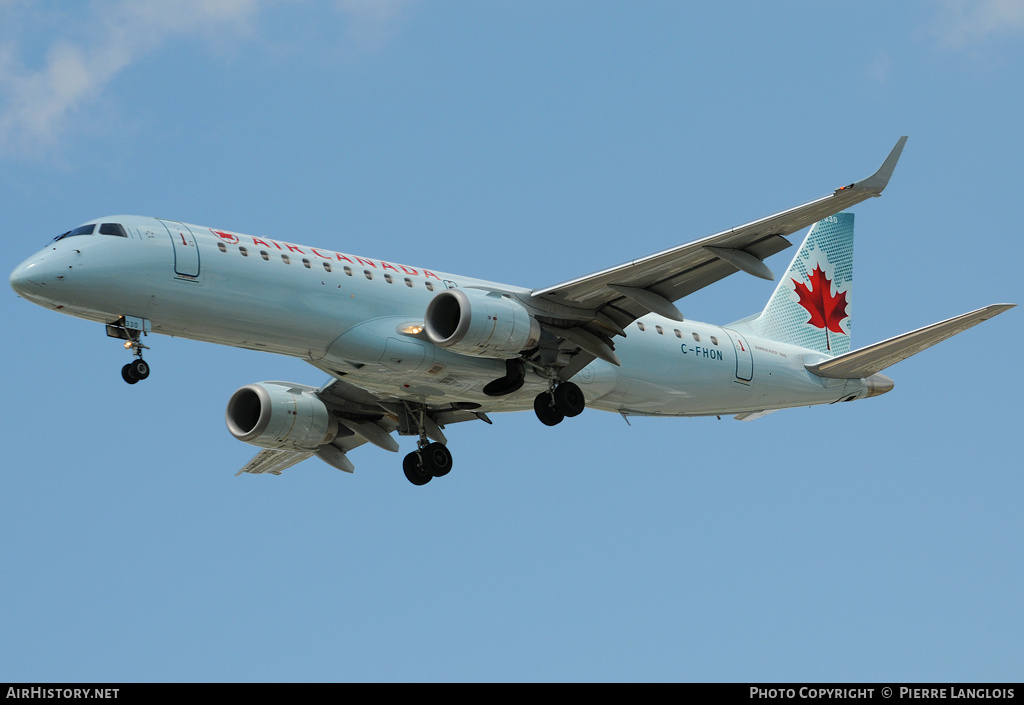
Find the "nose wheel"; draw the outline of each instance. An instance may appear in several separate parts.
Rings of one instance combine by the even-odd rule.
[[[134,384],[148,377],[150,372],[149,365],[140,357],[124,366],[121,371],[122,377],[127,384]]]

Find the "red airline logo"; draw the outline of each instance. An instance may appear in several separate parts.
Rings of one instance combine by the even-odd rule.
[[[216,230],[211,229],[212,233],[222,240],[231,244],[237,244],[239,240],[238,236],[227,232]]]
[[[846,335],[840,324],[845,319],[849,317],[848,308],[847,291],[838,291],[832,295],[832,283],[818,263],[809,276],[809,285],[791,279],[795,286],[795,291],[799,298],[798,304],[805,308],[810,315],[808,324],[825,330],[827,349],[830,350],[829,331],[840,334]]]
[[[419,270],[403,265],[393,265],[385,261],[375,261],[370,259],[328,251],[326,253],[315,248],[290,244],[248,236],[242,236],[252,241],[254,246],[306,255],[306,251],[321,259],[331,261],[342,261],[357,266],[371,267],[375,269],[387,270],[412,276],[422,276],[426,278],[433,278],[441,281],[440,277],[429,270]],[[240,243],[240,237],[235,234],[210,228],[211,232],[221,240],[231,244],[236,244]]]

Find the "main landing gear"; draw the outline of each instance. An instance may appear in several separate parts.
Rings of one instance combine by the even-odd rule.
[[[403,469],[406,477],[412,484],[420,486],[425,484],[435,477],[441,477],[447,474],[451,470],[453,462],[451,453],[444,444],[437,442],[432,442],[405,456],[403,463]]]
[[[549,426],[558,425],[564,418],[578,416],[585,409],[585,398],[583,393],[577,385],[571,382],[563,382],[555,386],[554,382],[549,390],[540,394],[535,398],[534,405],[535,413],[542,423]]]
[[[403,470],[407,479],[414,485],[423,486],[435,477],[442,477],[450,472],[453,462],[451,453],[442,442],[428,440],[426,425],[430,422],[424,406],[415,411],[406,407],[399,420],[409,430],[403,431],[405,435],[419,434],[418,448],[404,457]],[[552,382],[549,390],[541,393],[535,398],[534,409],[541,422],[549,426],[558,425],[565,417],[575,417],[584,411],[586,401],[582,391],[574,382]],[[443,438],[435,428],[435,437]]]
[[[406,455],[403,461],[403,470],[407,479],[414,485],[420,486],[425,484],[435,477],[442,477],[450,472],[453,462],[452,455],[445,445],[446,439],[438,426],[428,414],[425,405],[406,402],[399,411],[400,435],[418,435],[417,450]],[[430,436],[436,440],[431,441]]]

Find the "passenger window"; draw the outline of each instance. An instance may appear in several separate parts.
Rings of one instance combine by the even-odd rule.
[[[286,264],[290,264],[290,259],[288,255],[286,254],[282,254],[281,257],[282,261]]]
[[[656,330],[659,335],[663,335],[664,333],[662,326],[658,325],[656,325]]]
[[[718,345],[719,345],[718,339],[714,336],[710,336],[710,339],[713,344],[717,346]]]
[[[118,236],[127,238],[128,236],[121,224],[117,223],[105,223],[100,226],[99,234]]]
[[[240,254],[244,257],[248,257],[248,253],[246,248],[240,246],[239,249]]]
[[[348,266],[344,266],[343,268],[344,272],[347,276],[352,276],[353,274],[352,268]]]
[[[692,336],[695,342],[700,342],[700,336],[695,332],[694,333],[693,331]]]
[[[426,288],[430,291],[433,291],[434,289],[432,282],[426,281],[425,284]]]
[[[332,267],[330,262],[323,262],[323,266],[326,271],[328,272],[332,272]]]
[[[264,261],[269,261],[269,254],[266,250],[261,250],[260,253],[261,256]]]
[[[678,338],[682,338],[682,334],[680,330],[678,329],[674,329],[675,336]]]
[[[311,267],[311,263],[307,258],[303,258],[302,261],[303,265],[308,269],[312,268]]]
[[[364,274],[365,276],[368,280],[372,280],[374,278],[373,277],[372,273],[368,270],[364,270]]]
[[[413,283],[411,279],[407,277],[404,280],[406,285],[411,288],[412,286],[413,288]]]
[[[385,274],[384,277],[386,282],[390,284],[393,283],[393,279],[391,275],[389,274]]]
[[[226,245],[222,242],[218,242],[217,244],[218,248],[221,252],[225,252],[228,250],[227,249]]]
[[[637,324],[638,329],[642,332],[646,330],[644,323],[638,321]]]

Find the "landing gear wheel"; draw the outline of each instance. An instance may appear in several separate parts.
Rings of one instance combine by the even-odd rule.
[[[412,452],[405,456],[403,463],[403,470],[407,479],[414,485],[421,486],[430,481],[434,477],[423,468],[418,452]]]
[[[445,446],[437,441],[429,444],[420,451],[424,471],[429,473],[434,477],[442,477],[450,472],[453,462],[451,454]]]
[[[543,392],[535,398],[534,405],[534,409],[537,416],[542,423],[548,426],[554,426],[560,423],[564,417],[564,413],[556,408],[551,393],[547,392]]]
[[[139,358],[128,364],[129,374],[137,380],[144,380],[150,375],[150,367],[143,359]]]
[[[125,382],[129,384],[135,384],[140,380],[132,375],[131,370],[132,366],[130,362],[129,364],[124,365],[121,371],[122,377]]]
[[[556,387],[553,393],[554,407],[566,417],[574,417],[580,414],[584,410],[586,401],[581,389],[575,384],[571,382],[564,382]]]

